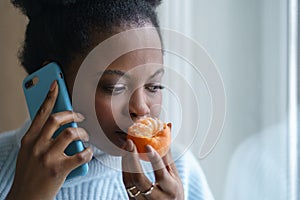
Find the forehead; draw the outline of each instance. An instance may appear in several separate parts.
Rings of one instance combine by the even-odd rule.
[[[128,71],[138,71],[142,70],[151,71],[156,69],[163,64],[163,55],[161,50],[155,49],[139,49],[141,50],[136,50],[125,54],[121,56],[111,63],[107,68],[108,69],[115,69],[127,72]]]
[[[117,80],[121,78],[120,80],[128,80],[133,81],[136,83],[140,83],[140,81],[153,80],[153,78],[160,78],[163,73],[163,61],[162,63],[163,58],[161,50],[153,49],[145,49],[143,50],[136,50],[123,55],[117,59],[103,71],[101,69],[103,75],[101,80]]]
[[[92,50],[88,54],[85,58],[80,67],[78,72],[79,74],[84,73],[88,77],[93,76],[96,74],[107,69],[115,69],[126,72],[129,71],[138,66],[150,64],[163,64],[163,57],[160,37],[156,29],[152,27],[142,27],[144,28],[133,29],[122,31],[117,34],[113,35],[107,39],[101,42]],[[154,67],[147,67],[147,70],[150,70]]]
[[[138,66],[144,65],[152,63],[163,64],[163,57],[161,45],[161,39],[156,28],[146,24],[145,27],[140,28],[136,29],[127,30],[128,27],[119,28],[118,38],[117,36],[114,41],[115,43],[117,40],[118,48],[125,49],[125,54],[121,55],[111,63],[108,67],[110,69],[118,69],[128,71]]]

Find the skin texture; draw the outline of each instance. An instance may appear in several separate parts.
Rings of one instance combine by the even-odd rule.
[[[106,135],[115,145],[122,147],[126,141],[126,135],[118,132],[121,131],[117,124],[115,122],[114,118],[122,122],[129,117],[134,121],[145,116],[159,116],[159,109],[153,105],[160,105],[162,101],[162,97],[161,90],[157,88],[161,85],[161,81],[163,73],[163,68],[160,66],[148,66],[134,67],[137,66],[149,63],[162,63],[162,56],[160,50],[140,50],[138,51],[131,52],[119,58],[106,69],[106,71],[112,71],[112,73],[104,73],[99,82],[95,98],[96,111],[98,120]],[[126,77],[115,73],[117,71],[126,74]],[[130,124],[124,122],[125,126],[124,128],[126,131]],[[114,98],[114,105],[111,104],[112,98]],[[152,110],[150,109],[154,107],[157,109]]]
[[[17,161],[16,172],[13,184],[7,199],[53,199],[55,195],[59,190],[65,180],[66,176],[74,169],[79,166],[90,161],[92,157],[92,152],[90,148],[88,148],[81,152],[72,156],[67,156],[64,154],[64,150],[72,141],[80,139],[87,142],[89,137],[85,130],[81,128],[66,128],[56,139],[52,139],[52,136],[57,129],[61,126],[72,121],[80,122],[85,118],[80,114],[68,111],[50,115],[55,103],[58,93],[58,86],[56,82],[54,82],[51,87],[46,99],[38,112],[25,136],[22,138],[21,145]]]
[[[163,74],[163,67],[158,65],[149,65],[149,63],[163,63],[163,56],[161,50],[145,49],[130,52],[120,57],[107,67],[105,72],[99,82],[95,96],[95,107],[98,120],[107,137],[111,140],[111,142],[127,151],[122,157],[123,182],[126,188],[136,186],[134,193],[138,190],[145,193],[151,186],[151,182],[143,173],[136,147],[132,141],[126,139],[126,135],[116,123],[115,118],[122,121],[124,119],[129,118],[133,121],[145,116],[158,117],[162,100],[162,96],[160,88],[161,81]],[[24,197],[31,199],[53,199],[61,187],[68,173],[78,166],[91,160],[92,156],[92,151],[88,148],[82,152],[70,157],[66,156],[63,152],[66,147],[74,140],[80,139],[84,141],[88,141],[88,135],[84,129],[78,128],[75,130],[66,130],[55,139],[51,139],[52,135],[58,127],[73,120],[79,122],[84,118],[79,114],[67,112],[63,112],[50,115],[57,96],[57,84],[55,83],[36,117],[33,121],[30,128],[23,139],[17,162],[16,174],[13,185],[9,194],[8,199],[24,199]],[[183,199],[183,188],[180,180],[170,152],[162,158],[159,155],[149,144],[145,149],[148,153],[148,157],[153,167],[156,180],[156,184],[151,194],[146,196],[141,194],[134,199]],[[77,71],[83,60],[83,56],[79,56],[71,63],[72,70],[65,70],[65,78],[70,95],[72,95],[72,90]],[[116,98],[117,104],[111,105],[112,98]],[[132,124],[124,124],[123,130],[129,127]],[[137,69],[136,66],[148,64]],[[126,74],[124,77],[119,74]]]

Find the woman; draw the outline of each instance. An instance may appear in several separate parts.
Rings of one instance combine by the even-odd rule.
[[[95,141],[97,133],[80,128],[69,128],[64,131],[55,139],[50,138],[58,127],[71,121],[81,122],[86,118],[82,114],[69,111],[51,114],[58,92],[58,86],[56,82],[51,85],[48,95],[34,120],[28,125],[19,130],[4,134],[0,141],[0,180],[0,194],[2,199],[128,199],[213,199],[206,183],[202,172],[195,159],[188,153],[173,163],[171,151],[162,159],[151,146],[147,146],[148,157],[154,169],[152,173],[144,173],[136,152],[136,148],[133,142],[126,139],[126,135],[117,122],[129,116],[133,121],[146,116],[159,116],[159,110],[156,106],[161,104],[162,97],[161,90],[161,81],[163,74],[163,69],[161,65],[147,66],[148,62],[162,64],[163,60],[162,50],[153,49],[139,49],[122,55],[105,68],[98,83],[95,98],[95,108],[97,119],[105,135],[116,146],[130,152],[125,154],[115,152],[119,157],[110,156],[102,151],[101,141]],[[22,64],[29,74],[37,70],[49,62],[56,61],[62,68],[70,95],[72,95],[80,67],[88,55],[97,45],[116,34],[137,28],[150,27],[158,27],[157,16],[155,9],[160,4],[160,0],[48,0],[13,0],[14,5],[20,8],[29,18],[23,50],[20,58]],[[63,151],[72,141],[80,139],[87,143],[91,139],[89,147],[74,156],[66,156]],[[68,174],[75,168],[89,161],[89,173],[85,176],[65,181]],[[158,28],[153,35],[152,31],[153,42],[158,40],[161,42]],[[113,168],[119,165],[122,171]],[[135,70],[135,66],[142,66],[139,70]],[[117,100],[117,104],[111,104],[113,100]],[[104,69],[99,67],[100,71]]]

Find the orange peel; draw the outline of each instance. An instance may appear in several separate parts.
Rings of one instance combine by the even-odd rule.
[[[146,117],[138,120],[131,126],[128,128],[128,132],[127,139],[129,139],[133,141],[137,148],[138,153],[140,158],[145,161],[149,161],[149,160],[146,154],[145,146],[147,145],[151,145],[158,153],[161,157],[163,157],[168,153],[171,141],[171,123],[167,124],[156,118]]]

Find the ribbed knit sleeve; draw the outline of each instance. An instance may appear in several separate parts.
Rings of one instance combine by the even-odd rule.
[[[16,162],[16,158],[18,153],[18,148],[16,148],[16,136],[15,138],[16,131],[11,131],[6,133],[2,133],[0,136],[0,181],[0,199],[5,199],[11,187],[13,181],[15,169]]]
[[[72,186],[73,187],[66,187],[62,188],[56,197],[56,199],[60,200],[67,199],[81,200],[85,199],[94,200],[107,200],[128,199],[127,194],[125,190],[125,188],[122,183],[122,177],[120,173],[112,173],[114,174],[109,174],[97,177],[93,179],[86,182],[81,182],[80,184]]]
[[[10,152],[13,147],[14,142],[15,138],[14,135],[14,131],[9,131],[11,132],[8,132],[0,134],[0,170],[3,166],[3,165],[7,158]]]
[[[207,183],[205,176],[199,164],[194,156],[188,151],[183,155],[183,156],[176,161],[175,162],[178,171],[184,188],[185,195],[185,199],[188,200],[213,200],[214,198]]]
[[[55,199],[60,200],[110,200],[119,200],[128,199],[127,193],[122,180],[121,159],[120,157],[114,157],[103,153],[97,159],[95,158],[89,162],[89,171],[87,175],[82,177],[77,177],[66,181],[58,193]],[[188,151],[185,154],[179,157],[175,161],[176,166],[183,184],[185,197],[186,200],[211,200],[213,199],[204,175],[196,159]],[[20,139],[28,129],[24,128],[13,132],[6,133],[0,136],[0,200],[5,199],[11,187],[15,170],[17,154],[18,155]],[[147,174],[150,180],[154,182],[155,180],[153,172],[148,172]],[[150,163],[143,163],[149,167]]]

